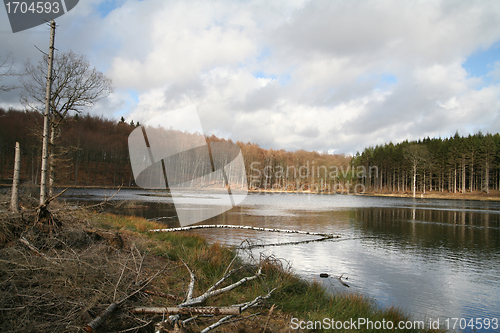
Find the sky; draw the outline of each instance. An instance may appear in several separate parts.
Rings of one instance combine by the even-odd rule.
[[[57,19],[56,52],[72,51],[86,56],[90,63],[112,80],[115,92],[86,112],[112,119],[124,119],[144,122],[165,112],[191,105],[196,106],[205,133],[238,141],[258,143],[263,148],[354,154],[366,147],[428,137],[450,137],[457,131],[462,135],[500,132],[500,0],[407,1],[301,1],[243,1],[81,0],[74,9]],[[42,57],[37,48],[48,50],[49,27],[41,26],[13,34],[5,10],[0,8],[0,57],[10,54],[19,70],[27,59],[36,62]],[[0,108],[21,108],[19,101],[21,89],[0,93]],[[0,84],[8,83],[15,78],[6,78]]]

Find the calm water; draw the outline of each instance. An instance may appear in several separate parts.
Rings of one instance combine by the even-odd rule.
[[[462,201],[329,195],[285,194],[249,195],[241,205],[202,224],[231,224],[290,229],[339,234],[341,238],[327,241],[290,245],[258,247],[253,250],[257,258],[259,253],[271,254],[289,261],[294,271],[306,279],[321,281],[331,291],[362,293],[376,300],[382,306],[394,305],[410,313],[416,319],[441,318],[441,322],[447,318],[500,318],[500,203],[493,202]],[[141,207],[130,209],[120,208],[120,213],[138,215],[150,218],[164,217],[159,220],[170,226],[176,226],[175,212],[170,198],[154,196],[152,192],[136,190],[123,190],[113,199],[120,200],[136,200]],[[210,240],[232,245],[238,245],[247,238],[254,244],[272,244],[311,239],[316,237],[309,236],[222,229],[205,229],[191,232],[202,235]],[[103,190],[73,190],[67,195],[73,198],[96,200],[104,195]],[[319,279],[319,273],[347,276],[350,288],[343,287],[336,279]],[[109,196],[114,192],[108,191],[105,195]],[[186,206],[190,203],[186,196]]]

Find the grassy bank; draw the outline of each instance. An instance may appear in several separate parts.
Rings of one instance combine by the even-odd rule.
[[[231,322],[216,329],[223,332],[272,332],[321,331],[316,323],[316,329],[291,330],[301,323],[304,328],[320,321],[324,325],[324,318],[333,318],[337,321],[350,321],[365,318],[373,322],[392,321],[396,323],[410,320],[409,316],[394,308],[380,309],[372,301],[356,294],[328,295],[319,283],[309,283],[301,280],[274,258],[261,258],[251,266],[236,258],[233,249],[216,244],[209,244],[202,238],[185,233],[152,233],[148,231],[163,225],[135,217],[124,217],[81,209],[73,209],[55,204],[52,208],[55,224],[51,226],[34,223],[34,215],[28,209],[21,214],[2,213],[0,217],[0,320],[4,332],[39,332],[44,331],[81,332],[83,326],[101,313],[110,304],[131,294],[153,276],[158,274],[145,289],[125,300],[96,332],[154,332],[154,324],[162,319],[161,315],[133,315],[130,310],[137,306],[175,306],[183,301],[191,279],[183,261],[195,274],[194,296],[198,296],[212,286],[230,269],[239,269],[226,280],[222,287],[256,274],[257,266],[262,266],[262,275],[226,293],[208,299],[203,306],[225,306],[247,302],[276,288],[269,298],[258,307],[245,311]],[[186,325],[187,332],[199,332],[222,317],[199,317]],[[389,331],[358,327],[350,331],[374,332]],[[29,243],[31,248],[19,241],[21,236]],[[422,330],[403,330],[407,332],[419,332]]]

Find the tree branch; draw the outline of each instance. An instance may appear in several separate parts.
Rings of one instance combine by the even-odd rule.
[[[230,285],[220,289],[205,292],[205,293],[195,298],[186,301],[178,305],[180,307],[191,306],[202,303],[207,299],[221,294],[229,291],[241,285],[246,282],[253,280],[259,277],[261,273],[262,268],[260,267],[256,274],[250,277],[246,277]]]

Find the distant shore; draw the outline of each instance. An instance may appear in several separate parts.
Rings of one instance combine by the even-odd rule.
[[[500,191],[496,190],[490,190],[490,193],[486,193],[477,191],[463,193],[439,192],[435,191],[423,193],[417,192],[415,199],[436,199],[459,200],[497,201],[500,201]],[[413,196],[411,192],[395,192],[395,193],[387,191],[380,192],[370,191],[366,191],[362,193],[335,193],[338,195],[357,195],[383,197],[391,197],[412,198]],[[334,193],[321,193],[306,191],[287,191],[281,190],[259,189],[248,190],[249,193],[266,193],[270,194],[277,193],[275,194],[284,193],[291,194],[296,193],[305,194],[334,195]]]
[[[490,190],[489,193],[479,191],[467,192],[463,193],[459,192],[455,193],[449,192],[441,192],[435,191],[423,193],[419,192],[416,193],[416,199],[435,199],[458,200],[494,201],[500,201],[500,191],[496,190]],[[307,190],[300,191],[264,189],[249,189],[248,193],[284,194],[306,194],[329,195],[357,195],[381,197],[389,197],[412,198],[412,192],[390,192],[385,190],[381,192],[371,191],[367,191],[359,193],[325,193],[311,192]],[[120,186],[103,186],[93,185],[89,186],[75,185],[58,185],[55,187],[59,190],[66,188],[75,189],[119,189]],[[136,186],[121,186],[122,189],[142,189]],[[0,184],[0,188],[10,188],[12,184]],[[38,185],[30,185],[28,186],[39,187]]]
[[[436,199],[459,200],[466,200],[489,201],[500,201],[500,191],[496,190],[490,190],[490,193],[486,193],[478,191],[468,192],[463,193],[441,192],[431,191],[433,192],[426,192],[425,194],[417,192],[415,198],[418,199]],[[399,197],[412,198],[413,196],[411,192],[404,193],[396,192],[398,193],[382,192],[368,192],[368,191],[363,194],[368,196],[389,197]]]

